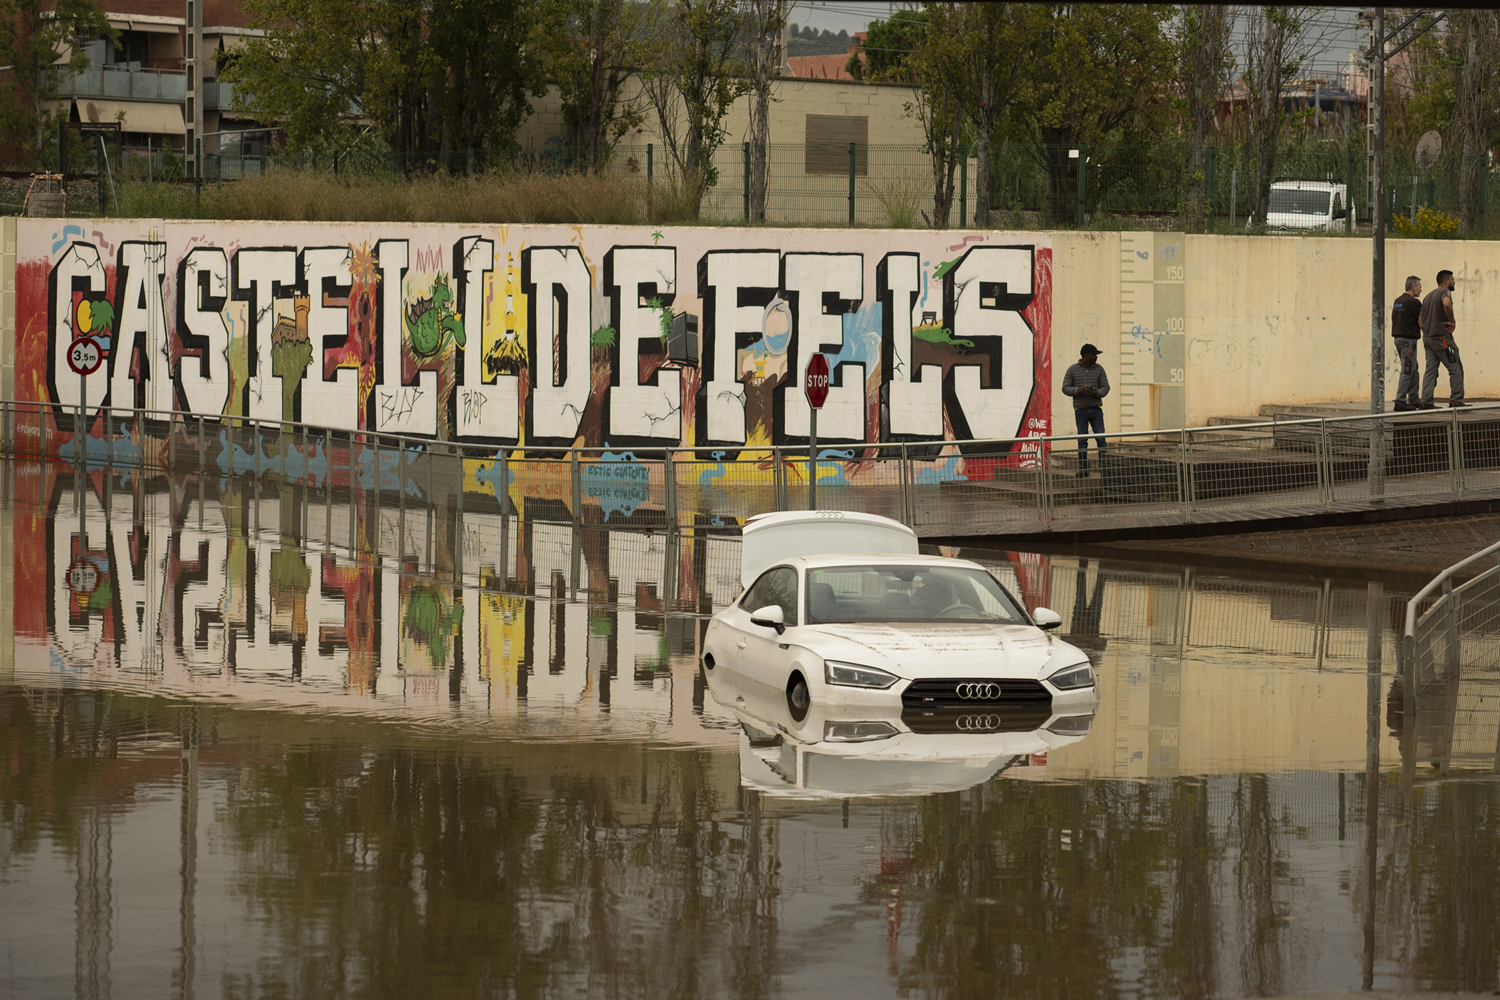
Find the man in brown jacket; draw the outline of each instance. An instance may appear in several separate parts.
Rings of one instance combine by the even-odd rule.
[[[1420,317],[1425,353],[1425,368],[1422,384],[1421,409],[1432,409],[1437,379],[1437,365],[1441,364],[1448,372],[1450,391],[1450,407],[1463,407],[1468,405],[1464,400],[1464,372],[1455,338],[1456,323],[1451,294],[1456,283],[1451,270],[1443,270],[1437,273],[1437,286],[1423,301]]]

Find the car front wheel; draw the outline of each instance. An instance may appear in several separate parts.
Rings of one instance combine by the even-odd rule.
[[[789,680],[786,692],[788,709],[794,721],[801,722],[806,718],[811,701],[810,694],[806,680],[800,672],[794,672]]]

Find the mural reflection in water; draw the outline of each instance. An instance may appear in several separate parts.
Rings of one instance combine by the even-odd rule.
[[[1443,781],[1399,783],[1400,741],[1377,714],[1392,677],[1403,585],[998,553],[976,553],[1028,607],[1054,607],[1098,668],[1102,701],[1091,719],[999,720],[992,732],[924,732],[904,721],[812,712],[801,730],[775,704],[703,677],[697,661],[703,620],[738,593],[738,543],[712,524],[676,535],[585,529],[539,516],[454,524],[381,510],[348,548],[317,492],[265,493],[200,481],[145,483],[29,466],[5,470],[0,552],[7,611],[0,619],[0,854],[8,981],[20,995],[538,995],[550,992],[773,996],[838,982],[865,994],[1104,996],[1262,995],[1347,986],[1494,989],[1500,954],[1499,788],[1451,767]],[[1453,718],[1462,746],[1495,741],[1494,717],[1475,710]],[[444,551],[472,529],[479,535],[457,580]]]

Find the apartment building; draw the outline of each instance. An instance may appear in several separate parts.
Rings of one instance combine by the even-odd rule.
[[[218,80],[226,56],[260,33],[248,27],[244,10],[236,0],[105,0],[106,18],[119,34],[117,40],[97,39],[85,44],[91,67],[62,81],[53,107],[65,110],[73,122],[121,122],[126,158],[149,156],[158,163],[165,148],[182,157],[190,173],[199,139],[209,173],[215,173],[219,158],[258,157],[267,151],[268,132],[257,122],[232,113],[232,84]]]

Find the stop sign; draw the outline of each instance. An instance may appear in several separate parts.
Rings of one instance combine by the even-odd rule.
[[[820,409],[824,404],[828,394],[830,382],[828,361],[823,353],[813,353],[809,360],[806,374],[805,391],[809,405],[814,409]]]

